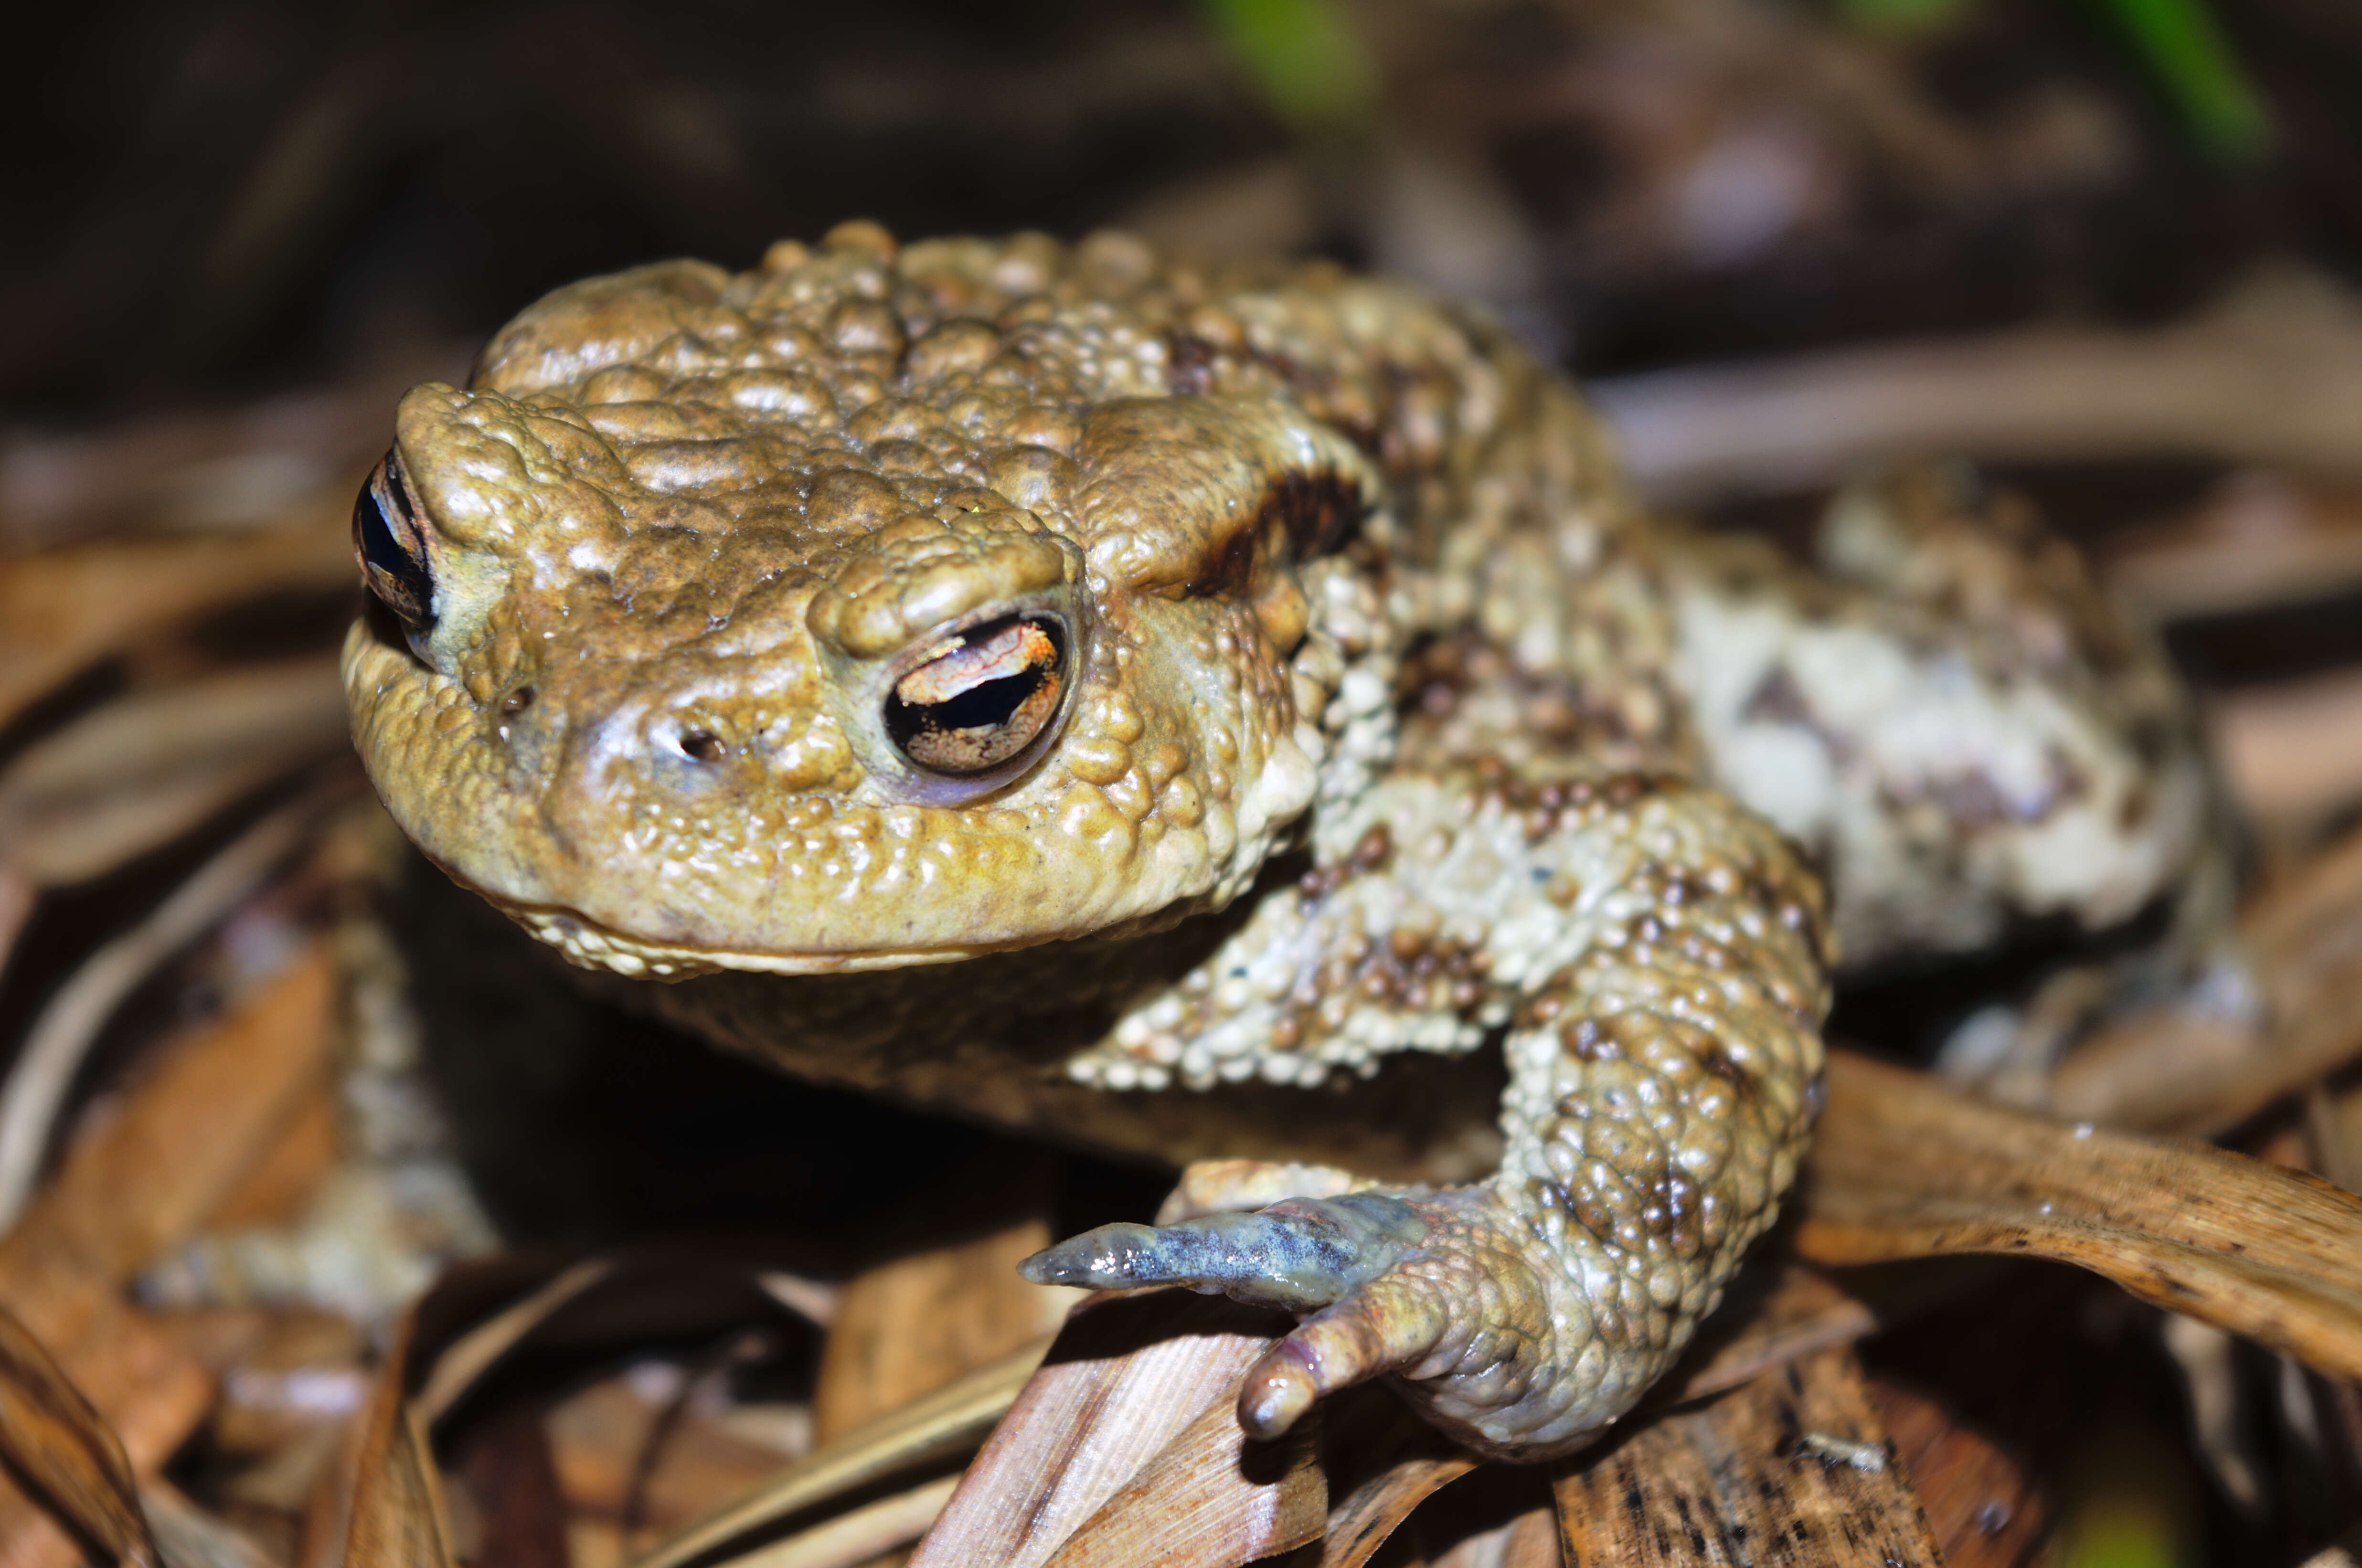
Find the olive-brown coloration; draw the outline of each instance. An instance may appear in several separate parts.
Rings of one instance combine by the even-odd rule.
[[[395,450],[355,524],[369,582],[400,619],[363,618],[347,649],[357,743],[393,816],[435,860],[579,964],[646,979],[667,1014],[799,1073],[1119,1150],[1198,1160],[1160,1228],[1108,1227],[1033,1259],[1036,1276],[1104,1285],[1176,1278],[1308,1314],[1251,1380],[1242,1419],[1275,1432],[1327,1389],[1385,1373],[1445,1430],[1488,1452],[1534,1459],[1580,1447],[1619,1417],[1686,1342],[1791,1182],[1811,1121],[1833,954],[1820,883],[1749,801],[1832,847],[1841,900],[1875,900],[1893,865],[1973,906],[2105,920],[2174,881],[2197,850],[2188,752],[2156,704],[2110,707],[2118,653],[2146,679],[2154,654],[2087,616],[2028,614],[2058,635],[2044,664],[1965,657],[2012,607],[1951,604],[1951,579],[1881,590],[1925,609],[1881,655],[1874,715],[1925,691],[1977,710],[1992,756],[1872,745],[1845,731],[1845,659],[1890,633],[1858,593],[1723,562],[1653,529],[1619,490],[1596,425],[1571,392],[1485,320],[1321,264],[1225,270],[1163,258],[1126,236],[896,243],[871,225],[845,225],[816,248],[782,242],[749,274],[673,261],[558,290],[492,340],[469,387],[420,386],[400,406]],[[2081,609],[2081,584],[2035,574],[2025,591]],[[1940,865],[1911,859],[1930,813],[1948,826]]]

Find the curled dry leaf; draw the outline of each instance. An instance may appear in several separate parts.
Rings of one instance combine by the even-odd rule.
[[[157,1568],[162,1561],[139,1501],[137,1479],[120,1440],[41,1344],[13,1315],[0,1309],[0,1452],[9,1471],[42,1501],[52,1517],[98,1557]]]
[[[1239,1377],[1289,1326],[1286,1316],[1171,1290],[1097,1299],[1077,1309],[911,1561],[910,1568],[964,1568],[988,1562],[1000,1568],[1032,1568],[1045,1562],[1119,1493],[1150,1471],[1169,1445],[1209,1411],[1234,1433],[1238,1429],[1231,1405]]]
[[[448,1516],[425,1429],[396,1373],[406,1364],[414,1320],[403,1331],[362,1422],[348,1472],[353,1480],[341,1552],[325,1556],[306,1553],[306,1561],[325,1567],[333,1562],[346,1568],[456,1568]]]
[[[1761,1560],[1762,1543],[1778,1543],[1780,1560],[1838,1568],[1933,1568],[1942,1561],[1925,1513],[1907,1482],[1850,1350],[1835,1348],[1793,1363],[1779,1374],[1754,1379],[1698,1409],[1672,1413],[1639,1427],[1609,1448],[1565,1461],[1554,1483],[1565,1562],[1582,1564],[1745,1564]]]
[[[1418,1506],[1438,1490],[1475,1467],[1475,1460],[1463,1452],[1441,1452],[1408,1456],[1354,1489],[1330,1513],[1320,1568],[1361,1568]]]
[[[2362,1376],[2362,1200],[2310,1176],[2206,1146],[2066,1124],[1970,1099],[1923,1076],[1839,1051],[1831,1055],[1827,1102],[1807,1165],[1795,1243],[1801,1253],[1823,1264],[1858,1264],[1959,1253],[2035,1255],[2102,1273],[2140,1298],[2245,1335],[2342,1376]]]

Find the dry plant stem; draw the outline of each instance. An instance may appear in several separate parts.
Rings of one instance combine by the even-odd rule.
[[[2362,471],[2362,313],[2333,282],[2301,273],[2257,276],[2196,317],[2147,333],[2044,326],[1971,338],[1896,343],[1747,365],[1669,370],[1594,384],[1593,392],[1620,434],[1631,473],[1653,501],[1693,505],[1723,495],[1796,490],[1830,483],[1862,467],[1938,453],[2000,460],[2079,461],[2162,456],[2195,457],[2331,473]]]
[[[947,1475],[850,1511],[806,1531],[739,1556],[720,1560],[714,1568],[852,1568],[917,1539],[937,1518],[958,1483],[957,1475]]]
[[[270,813],[218,853],[135,927],[101,947],[54,996],[34,1022],[0,1090],[0,1228],[12,1223],[25,1210],[50,1142],[54,1122],[81,1064],[105,1021],[127,995],[161,962],[192,942],[239,905],[279,863],[298,848],[326,803],[316,792]]]
[[[635,1560],[634,1568],[675,1568],[714,1552],[787,1517],[900,1470],[946,1458],[977,1442],[1014,1403],[1052,1343],[1046,1338],[988,1364],[927,1397],[838,1438],[791,1466],[760,1492],[677,1535]]]
[[[1778,1559],[1838,1568],[1935,1568],[1942,1560],[1925,1514],[1901,1469],[1849,1350],[1821,1352],[1772,1376],[1758,1378],[1696,1411],[1671,1414],[1634,1430],[1609,1449],[1566,1461],[1554,1484],[1564,1558],[1571,1564],[1614,1563],[1638,1568],[1751,1563],[1775,1550]]]
[[[162,1561],[138,1499],[137,1480],[121,1441],[39,1341],[7,1312],[0,1309],[0,1459],[80,1540],[101,1556],[153,1568]]]
[[[1922,1076],[1838,1051],[1830,1057],[1827,1105],[1807,1165],[1795,1243],[1800,1254],[1827,1264],[1860,1264],[1965,1252],[2037,1256],[2091,1268],[2144,1299],[2259,1341],[2328,1372],[2362,1376],[2362,1201],[2316,1178],[2209,1147],[2065,1124],[1974,1100]]]
[[[413,1401],[422,1421],[430,1425],[441,1419],[475,1383],[527,1334],[563,1305],[581,1296],[613,1274],[613,1260],[596,1259],[579,1263],[466,1332],[443,1350]]]

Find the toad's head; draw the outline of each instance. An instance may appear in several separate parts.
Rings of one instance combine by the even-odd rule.
[[[372,602],[348,638],[346,669],[358,746],[392,814],[435,861],[579,963],[662,977],[727,967],[805,973],[944,960],[1056,939],[1147,928],[1234,898],[1343,765],[1388,744],[1386,703],[1339,700],[1354,664],[1393,658],[1382,580],[1392,525],[1380,470],[1253,347],[1270,293],[1176,280],[1134,242],[947,241],[899,252],[873,227],[849,225],[815,251],[782,245],[752,274],[676,261],[567,287],[530,308],[490,344],[468,389],[430,382],[402,401],[395,444],[359,496],[353,535]]]

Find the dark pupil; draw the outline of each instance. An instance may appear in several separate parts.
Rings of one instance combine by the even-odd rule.
[[[898,739],[905,740],[921,729],[951,730],[998,727],[1009,722],[1024,701],[1040,689],[1053,672],[1047,665],[1032,665],[1016,674],[984,682],[939,703],[910,704],[896,696],[889,704],[889,723]]]
[[[400,617],[414,627],[432,624],[433,582],[425,562],[404,548],[392,521],[385,513],[379,480],[374,475],[357,498],[352,520],[355,546],[364,564],[370,588]],[[394,490],[400,480],[389,473],[382,489]]]

